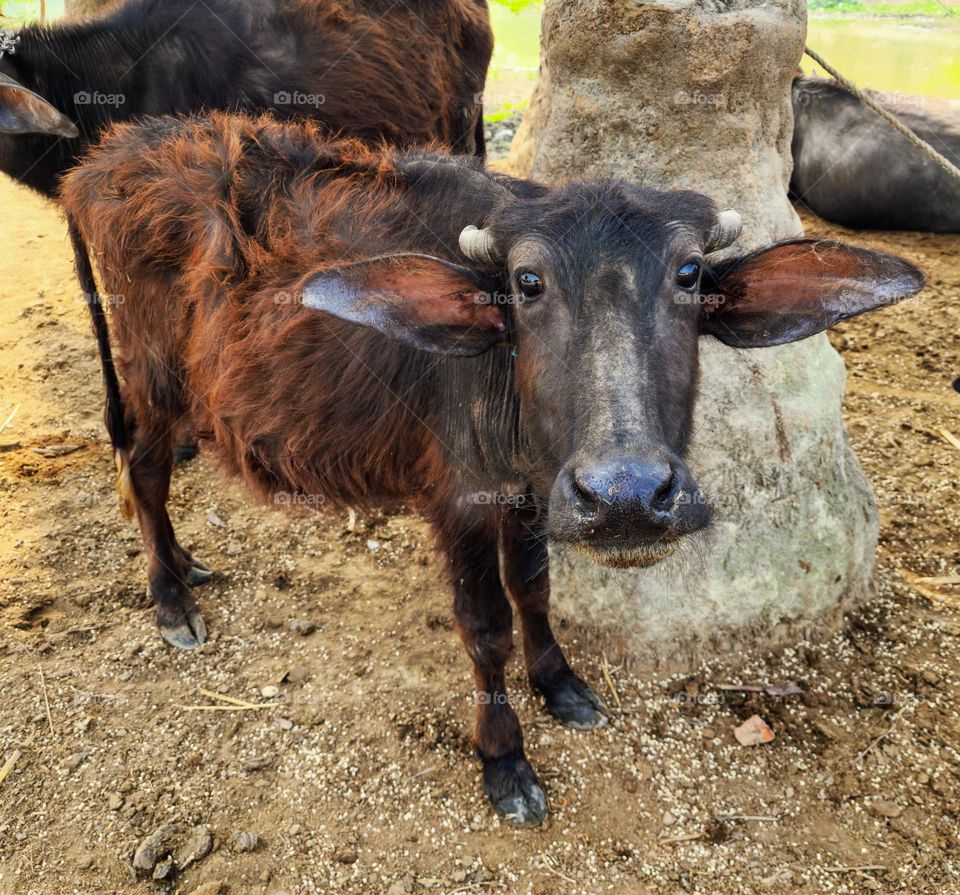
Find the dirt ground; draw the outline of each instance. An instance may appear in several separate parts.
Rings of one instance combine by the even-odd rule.
[[[571,626],[560,633],[571,661],[617,711],[609,728],[584,734],[563,729],[542,715],[515,660],[510,678],[533,762],[545,780],[553,815],[540,831],[518,831],[496,819],[483,797],[468,738],[471,715],[469,666],[452,631],[449,602],[420,521],[403,515],[357,519],[252,505],[201,456],[176,472],[172,512],[183,542],[219,572],[198,594],[212,637],[196,654],[173,651],[155,634],[138,534],[116,511],[111,458],[100,420],[100,379],[84,306],[78,295],[59,211],[3,179],[0,183],[0,424],[18,409],[0,436],[0,763],[17,758],[0,786],[0,893],[222,893],[564,893],[959,893],[960,589],[959,443],[960,396],[950,384],[960,373],[960,280],[956,237],[892,234],[862,240],[913,257],[930,275],[930,286],[919,299],[839,328],[832,337],[851,373],[846,415],[855,447],[877,490],[883,515],[876,601],[856,612],[833,640],[703,665],[688,679],[666,678],[614,663],[605,682],[601,643]],[[182,871],[156,883],[131,868],[138,843],[165,825]],[[777,739],[754,749],[737,745],[732,729],[755,712],[767,720]],[[723,686],[795,681],[804,692],[790,697],[738,691]],[[199,688],[256,706],[232,706]]]

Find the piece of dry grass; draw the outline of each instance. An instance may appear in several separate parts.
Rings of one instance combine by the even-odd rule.
[[[857,866],[849,866],[827,867],[820,868],[825,872],[832,873],[845,873],[849,872],[862,873],[868,871],[879,871],[886,872],[887,868],[882,865],[861,865]]]
[[[2,424],[0,424],[0,433],[10,424],[19,410],[20,406],[18,403],[14,408]]]
[[[915,583],[931,585],[960,585],[960,575],[949,575],[945,576],[919,577],[914,579]]]
[[[235,711],[245,711],[260,710],[275,707],[277,702],[254,703],[209,690],[202,687],[197,687],[200,694],[222,703],[218,705],[189,705],[177,704],[176,707],[186,711],[202,711],[213,712],[222,711],[226,712]]]
[[[960,450],[960,440],[948,430],[944,428],[940,428],[939,431],[943,438],[954,447]]]
[[[39,673],[40,677],[42,692],[48,724],[51,736],[55,736],[55,733],[45,680],[45,676],[42,668]]]
[[[15,750],[0,769],[0,783],[1,785],[13,768],[21,754],[20,752]]]
[[[215,691],[208,690],[202,687],[198,687],[198,692],[209,698],[226,703],[230,705],[242,708],[251,708],[262,707],[268,704],[261,704],[253,703],[247,700],[240,699],[222,694]]]
[[[619,694],[612,676],[607,658],[605,653],[601,653],[601,668],[603,676],[618,710],[622,712],[622,705]]]

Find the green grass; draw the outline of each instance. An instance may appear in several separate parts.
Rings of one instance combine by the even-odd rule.
[[[40,6],[39,0],[0,0],[0,15],[4,24],[20,25],[39,20]],[[64,11],[64,0],[47,0],[47,21],[53,21],[62,16]]]
[[[516,112],[525,110],[529,102],[528,100],[519,102],[509,102],[498,105],[495,110],[489,113],[484,112],[484,120],[490,123],[496,123],[504,120],[510,117]]]
[[[936,0],[903,0],[903,2],[869,2],[869,0],[809,0],[808,9],[811,14],[821,13],[879,17],[911,17],[956,18],[960,23],[960,8],[953,4]]]
[[[510,11],[516,13],[526,9],[527,7],[539,4],[542,0],[491,0],[491,6],[501,6],[506,8]]]

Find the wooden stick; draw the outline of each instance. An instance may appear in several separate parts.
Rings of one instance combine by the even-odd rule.
[[[3,782],[15,765],[21,754],[20,752],[15,750],[8,759],[0,770],[0,785]]]
[[[616,687],[612,677],[606,655],[602,652],[602,672],[608,687],[615,702],[618,710],[622,710],[622,704]]]
[[[218,711],[231,712],[247,711],[271,708],[275,707],[277,703],[263,703],[259,704],[237,705],[188,705],[176,704],[175,707],[188,711],[205,711],[214,712]]]
[[[48,697],[43,669],[40,669],[40,677],[47,718],[51,736],[55,736],[55,733]]]

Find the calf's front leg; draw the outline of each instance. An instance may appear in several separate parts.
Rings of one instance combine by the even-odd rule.
[[[608,721],[607,709],[586,683],[571,669],[552,631],[549,620],[549,604],[550,590],[546,532],[541,519],[532,508],[507,506],[501,509],[499,521],[499,539],[502,581],[519,610],[528,678],[532,687],[544,697],[546,711],[567,726],[576,729],[588,729],[605,725]]]
[[[441,532],[441,546],[445,553],[454,591],[454,611],[458,633],[473,663],[476,693],[476,718],[474,739],[483,767],[484,790],[497,811],[519,825],[537,825],[545,818],[548,809],[545,795],[524,753],[523,737],[519,719],[509,703],[505,679],[505,665],[512,648],[512,612],[500,581],[495,531],[478,526],[465,525]]]

